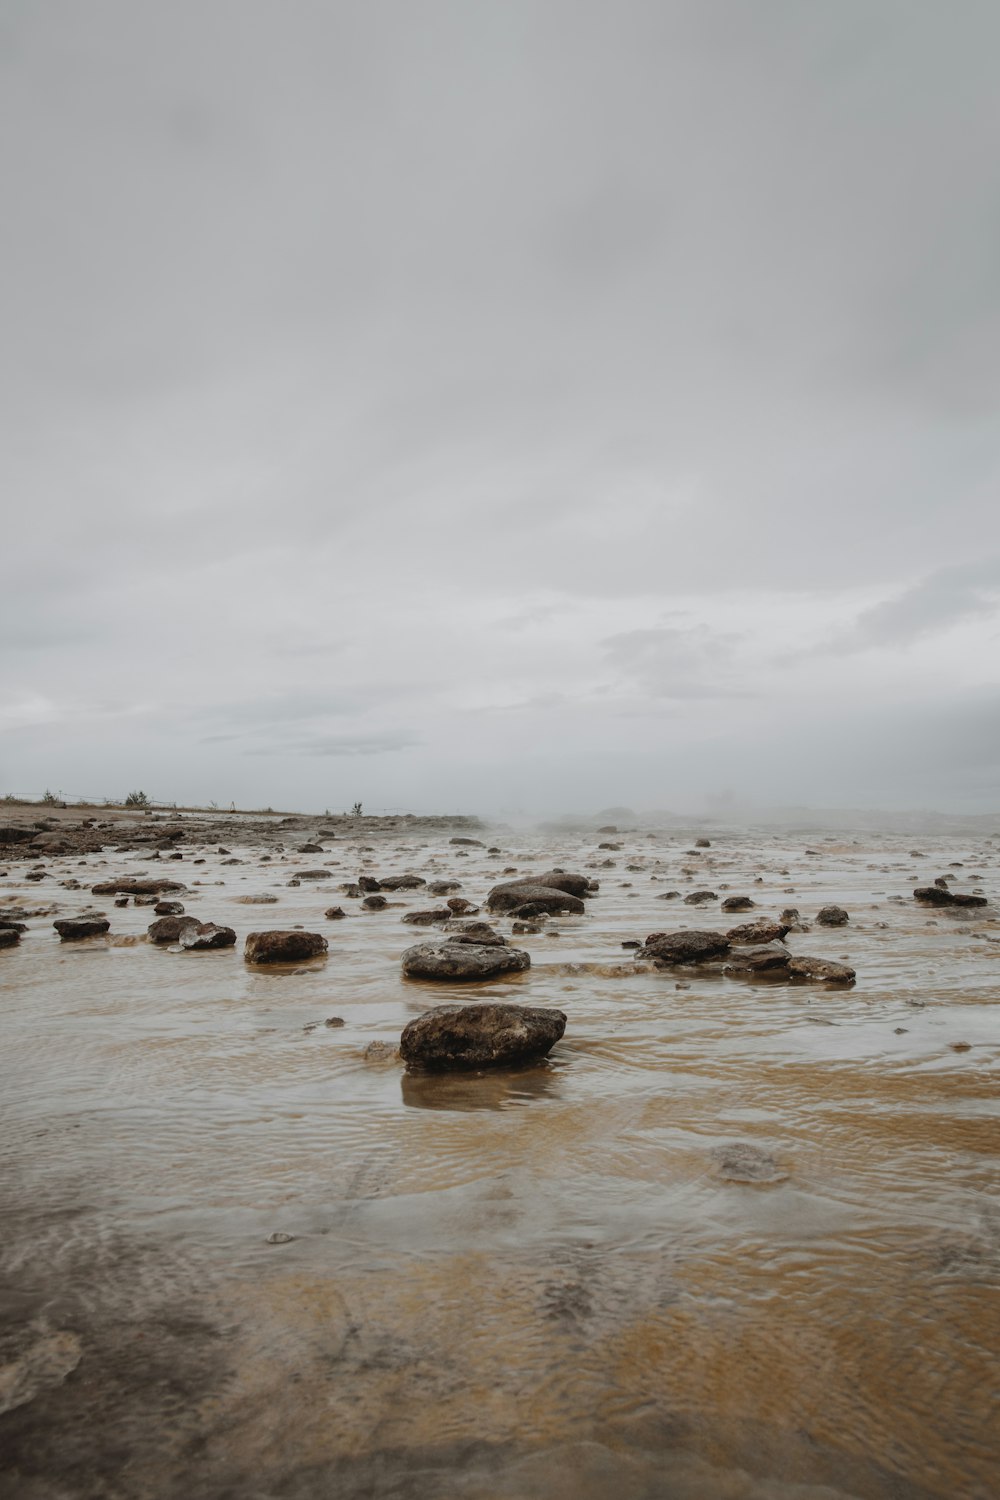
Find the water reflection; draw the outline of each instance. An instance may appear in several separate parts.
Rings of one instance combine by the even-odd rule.
[[[461,1073],[405,1072],[401,1081],[402,1103],[411,1108],[466,1111],[499,1110],[559,1097],[558,1069],[546,1060],[530,1067],[516,1070],[495,1069]]]

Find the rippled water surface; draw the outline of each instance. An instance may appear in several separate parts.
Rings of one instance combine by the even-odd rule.
[[[0,904],[42,908],[17,948],[0,953],[0,1064],[3,1093],[0,1390],[0,1462],[6,1494],[43,1500],[82,1496],[523,1497],[875,1500],[1000,1495],[1000,1240],[998,1088],[1000,957],[997,840],[924,839],[840,839],[723,833],[695,856],[687,836],[633,830],[598,852],[598,837],[494,834],[501,855],[390,834],[368,844],[324,840],[324,854],[274,854],[230,842],[231,855],[189,848],[176,863],[126,853],[50,859],[44,881],[24,883],[22,861],[0,880]],[[404,911],[441,903],[420,890],[391,894],[388,910],[368,915],[338,888],[362,871],[455,878],[478,901],[511,865],[522,875],[557,865],[601,879],[585,916],[554,918],[543,933],[516,939],[533,957],[528,973],[459,994],[559,1006],[569,1023],[547,1064],[513,1073],[422,1078],[364,1050],[457,990],[400,979],[401,950],[434,934],[402,924]],[[722,929],[744,919],[660,896],[700,888],[752,896],[762,916],[796,905],[806,921],[831,900],[849,908],[849,926],[790,934],[792,951],[850,961],[859,974],[853,989],[727,978],[717,970],[648,971],[620,944],[681,926]],[[144,941],[152,910],[89,895],[95,880],[146,871],[185,880],[187,912],[237,928],[236,950],[172,953]],[[292,969],[250,970],[241,957],[247,931],[300,924],[329,936],[329,958]],[[956,914],[917,906],[910,891],[945,873],[992,904]],[[50,922],[96,903],[112,917],[112,938],[60,945]],[[775,1181],[729,1181],[720,1149],[741,1141],[771,1155]],[[323,866],[330,881],[288,886],[294,870]],[[278,903],[248,906],[238,898],[265,891]]]

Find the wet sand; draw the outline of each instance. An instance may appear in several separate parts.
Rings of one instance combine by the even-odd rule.
[[[36,910],[18,947],[0,952],[3,1237],[0,1247],[0,1464],[4,1493],[33,1500],[104,1496],[577,1497],[821,1500],[996,1496],[1000,1462],[1000,1222],[998,842],[989,839],[719,833],[695,854],[688,834],[624,830],[606,852],[598,835],[479,833],[502,851],[451,846],[452,826],[345,827],[316,854],[290,852],[326,821],[224,827],[192,825],[177,862],[130,844],[127,822],[110,831],[123,850],[47,856],[42,880],[24,879],[38,855],[0,860],[0,905]],[[533,957],[528,973],[476,987],[475,996],[557,1005],[570,1019],[548,1062],[512,1073],[430,1077],[363,1054],[456,988],[401,980],[399,953],[436,932],[402,924],[403,912],[438,904],[421,890],[390,893],[388,909],[368,914],[339,888],[362,872],[452,877],[478,902],[509,866],[527,875],[557,865],[601,879],[585,916],[552,918],[542,933],[513,939]],[[806,921],[830,901],[850,911],[849,926],[789,934],[792,951],[851,962],[859,980],[849,989],[636,965],[621,942],[683,927],[720,929],[795,905]],[[171,953],[144,940],[153,910],[90,895],[89,885],[116,875],[158,874],[186,882],[185,911],[238,930],[235,951]],[[300,923],[329,937],[328,959],[267,973],[242,962],[246,932]],[[955,913],[918,906],[910,892],[943,873],[992,904]],[[741,1141],[771,1155],[773,1182],[729,1181],[719,1149]],[[51,923],[95,904],[111,918],[111,937],[61,945]],[[659,897],[706,887],[756,901],[744,918]],[[330,879],[288,886],[296,871],[324,866]]]

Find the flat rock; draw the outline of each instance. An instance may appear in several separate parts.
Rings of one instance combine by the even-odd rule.
[[[484,1068],[515,1065],[547,1054],[564,1033],[567,1017],[559,1010],[510,1004],[482,1003],[472,1005],[435,1007],[409,1023],[403,1030],[400,1041],[400,1055],[408,1067],[421,1067],[435,1070]]]
[[[935,884],[927,887],[914,889],[913,894],[915,899],[924,903],[939,906],[966,906],[979,907],[987,905],[987,898],[979,896],[951,891],[943,886]]]
[[[784,969],[789,965],[791,956],[787,948],[779,941],[758,946],[732,949],[724,966],[724,972],[742,974]]]
[[[509,973],[521,972],[530,968],[530,956],[527,952],[502,944],[449,940],[439,944],[420,944],[406,950],[401,957],[403,975],[408,978],[466,982],[491,979]]]
[[[755,946],[778,941],[784,938],[790,929],[789,924],[762,919],[736,926],[727,931],[726,936],[730,944]]]
[[[554,870],[537,877],[530,877],[533,883],[560,890],[583,899],[595,889],[595,883],[588,877],[581,874]]]
[[[715,892],[708,890],[697,890],[690,893],[683,898],[685,904],[695,905],[704,904],[715,901],[717,897]]]
[[[847,984],[853,984],[856,978],[856,971],[851,967],[842,963],[808,956],[797,956],[790,959],[787,972],[794,977],[808,980]]]
[[[75,941],[106,933],[110,928],[110,920],[97,916],[81,916],[73,918],[57,919],[53,924],[62,941]]]
[[[91,893],[101,895],[125,894],[130,895],[159,895],[169,893],[185,894],[187,888],[183,883],[165,878],[150,878],[121,877],[92,886]]]
[[[449,920],[453,916],[449,907],[414,911],[405,913],[402,919],[405,923],[413,925],[431,925]]]
[[[534,881],[504,882],[491,890],[485,904],[491,911],[516,911],[527,905],[535,907],[538,911],[583,914],[585,909],[582,899],[566,891]]]
[[[292,963],[325,955],[328,950],[328,941],[323,935],[297,930],[273,930],[248,934],[245,942],[244,957],[246,962],[254,964],[277,964]]]
[[[670,966],[697,963],[723,956],[729,952],[731,946],[728,937],[721,933],[695,930],[681,930],[670,934],[660,933],[650,935],[636,956],[650,958],[662,966]]]
[[[380,883],[382,890],[394,891],[420,888],[427,884],[426,880],[418,875],[410,873],[382,877]]]

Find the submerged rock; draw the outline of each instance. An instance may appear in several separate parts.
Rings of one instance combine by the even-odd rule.
[[[449,939],[440,944],[420,944],[406,950],[401,957],[403,975],[408,978],[465,982],[491,979],[504,974],[524,971],[530,967],[530,956],[527,952],[494,942],[468,941]]]
[[[698,963],[725,955],[730,951],[730,941],[725,935],[715,932],[692,930],[681,930],[672,934],[658,933],[649,936],[636,956],[652,959],[661,966]]]
[[[94,915],[84,915],[76,917],[56,920],[53,924],[62,941],[75,941],[106,933],[110,930],[110,921],[106,918]]]
[[[428,909],[408,912],[402,917],[403,922],[413,925],[429,925],[446,922],[453,916],[452,911],[447,907],[442,908]]]
[[[698,905],[715,901],[717,897],[715,892],[708,890],[697,890],[683,897],[684,904]]]
[[[787,1179],[787,1174],[781,1170],[770,1153],[750,1143],[738,1142],[713,1148],[711,1154],[718,1168],[719,1175],[728,1181],[747,1183],[777,1183]]]
[[[857,972],[851,967],[843,963],[806,956],[797,956],[790,959],[788,967],[789,974],[794,977],[809,980],[848,984],[854,984]]]
[[[382,890],[394,891],[419,888],[428,884],[424,878],[414,874],[401,874],[393,876],[383,877],[380,882]]]
[[[20,932],[14,926],[0,926],[0,949],[11,948],[18,945],[20,938]]]
[[[567,1017],[559,1010],[499,1003],[482,1003],[472,1005],[435,1007],[409,1023],[403,1030],[400,1041],[400,1055],[409,1067],[416,1066],[432,1069],[473,1069],[517,1064],[546,1055],[565,1032]]]
[[[372,894],[364,897],[362,902],[362,906],[365,911],[380,911],[386,909],[388,906],[387,898],[381,894]]]
[[[248,934],[245,944],[244,957],[246,962],[256,964],[276,964],[297,962],[325,955],[328,950],[328,940],[320,934],[297,930],[274,930]]]

